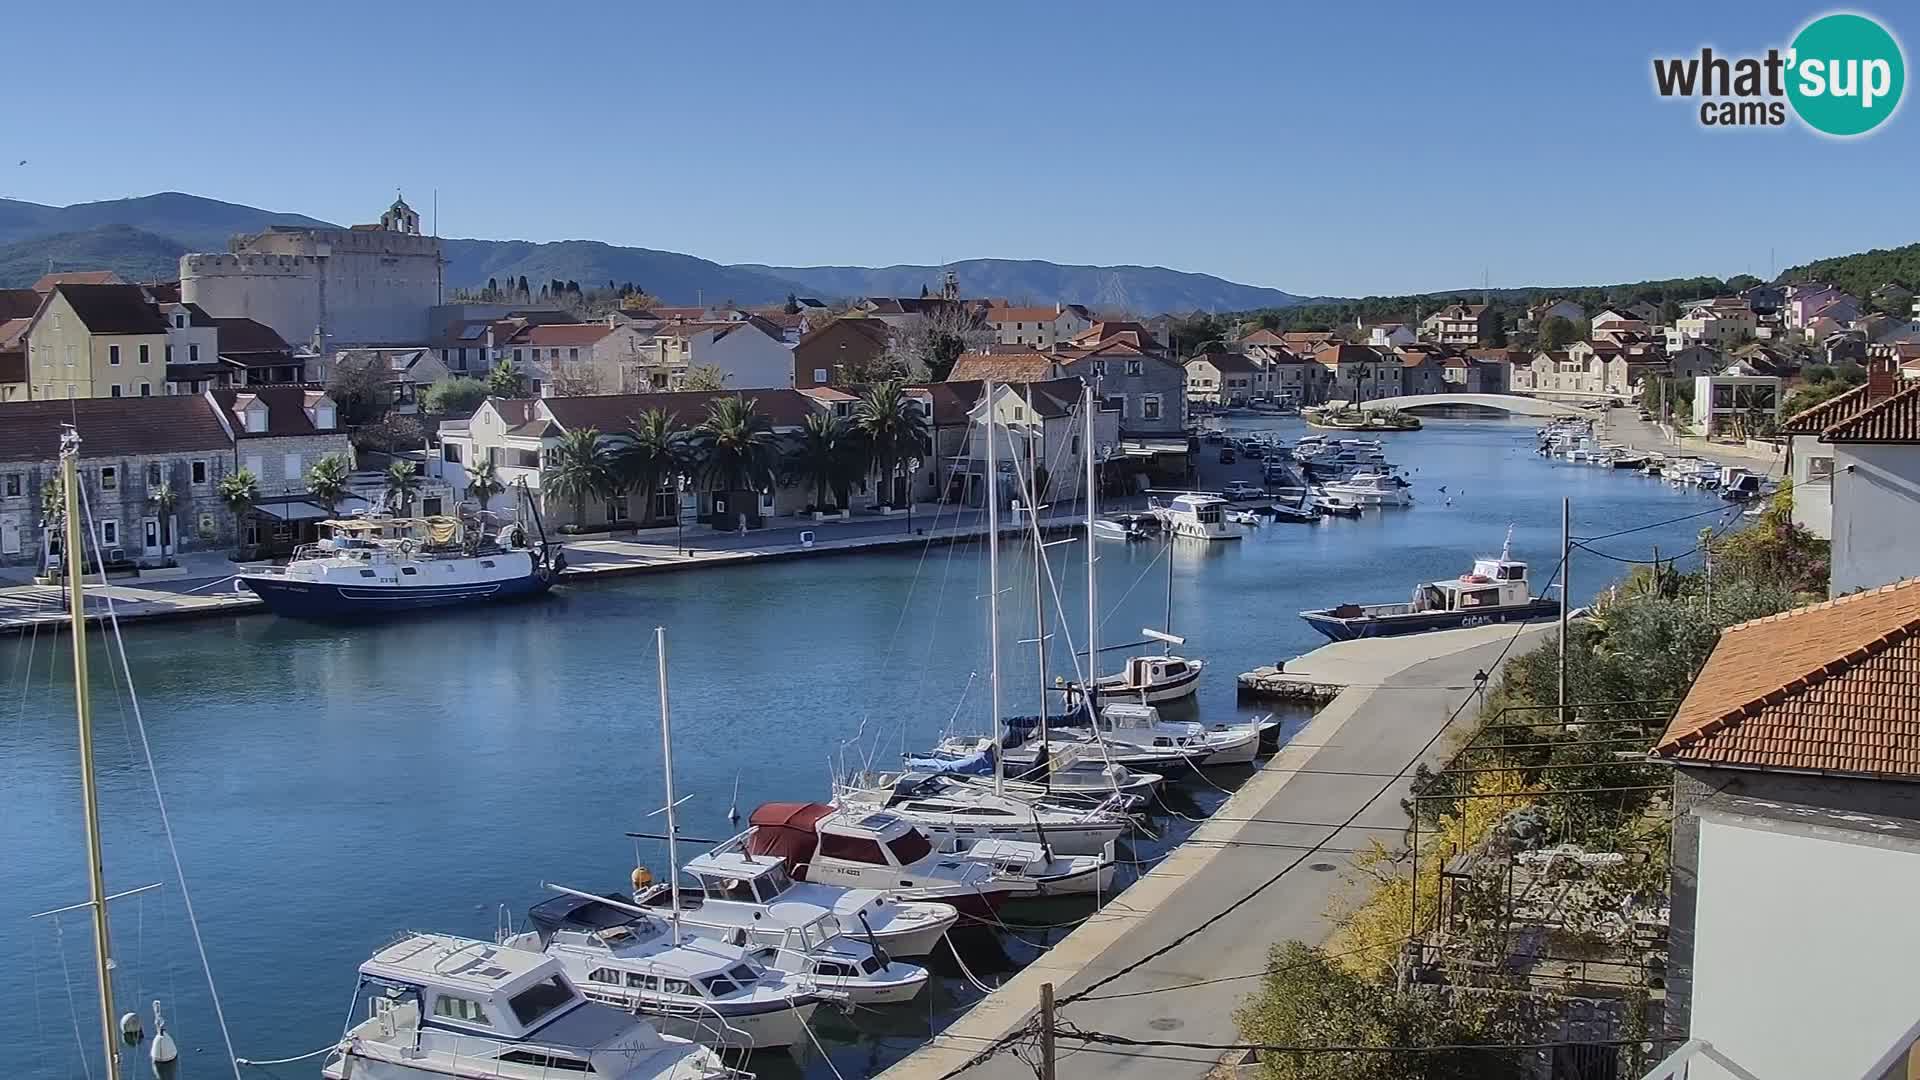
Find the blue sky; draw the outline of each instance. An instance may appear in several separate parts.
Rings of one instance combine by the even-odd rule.
[[[583,238],[681,251],[724,262],[889,264],[993,257],[1165,265],[1308,294],[1354,295],[1469,286],[1607,282],[1698,273],[1731,274],[1920,238],[1914,212],[1920,121],[1911,103],[1871,137],[1840,143],[1796,127],[1706,131],[1689,104],[1654,97],[1650,57],[1783,46],[1822,7],[1766,3],[1450,4],[1275,3],[667,4],[190,3],[173,9],[110,0],[88,6],[28,4],[8,15],[8,55],[15,105],[0,124],[0,195],[57,204],[177,190],[340,221],[371,220],[399,186],[425,215],[436,187],[443,235],[544,240]],[[1920,13],[1886,4],[1855,9],[1882,18],[1914,53]]]

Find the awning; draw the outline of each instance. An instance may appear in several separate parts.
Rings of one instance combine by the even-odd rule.
[[[322,507],[305,501],[294,501],[280,504],[256,504],[253,509],[261,515],[283,521],[299,521],[326,519],[330,514]]]

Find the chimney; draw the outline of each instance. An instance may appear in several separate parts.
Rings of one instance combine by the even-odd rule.
[[[1868,362],[1867,401],[1874,404],[1893,395],[1895,387],[1896,375],[1894,368],[1897,361],[1893,356],[1872,358]]]

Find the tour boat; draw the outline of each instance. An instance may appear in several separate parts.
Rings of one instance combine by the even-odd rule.
[[[1337,495],[1364,506],[1407,506],[1413,501],[1408,482],[1390,473],[1362,470],[1346,480],[1327,483],[1322,489],[1330,495]]]
[[[1161,521],[1165,529],[1173,536],[1209,541],[1240,539],[1244,534],[1244,527],[1226,518],[1227,500],[1217,496],[1185,492],[1175,497],[1165,507],[1150,501],[1149,511]]]
[[[1499,558],[1477,558],[1470,572],[1456,579],[1431,582],[1417,587],[1409,604],[1346,604],[1332,608],[1300,612],[1302,618],[1328,638],[1338,641],[1555,617],[1561,609],[1559,600],[1532,597],[1525,563],[1510,558],[1511,530]]]
[[[1040,842],[1063,854],[1097,853],[1131,829],[1123,810],[1111,800],[1093,808],[1072,809],[1040,804],[983,786],[973,786],[940,773],[909,773],[899,776],[884,774],[858,778],[865,783],[838,787],[835,803],[854,813],[893,813],[915,824],[941,844],[950,839],[966,842],[988,837]]]
[[[937,901],[951,905],[962,914],[985,919],[1010,899],[1033,895],[1038,889],[1028,881],[996,875],[991,869],[937,854],[928,833],[899,815],[881,812],[858,814],[820,803],[765,803],[749,816],[750,829],[715,849],[715,854],[741,854],[782,859],[790,876],[812,882],[867,889],[883,889],[903,898]]]
[[[381,949],[360,967],[360,982],[347,1029],[320,1071],[329,1080],[540,1080],[557,1074],[613,1080],[722,1080],[735,1075],[711,1048],[663,1034],[628,1012],[589,1001],[553,956],[444,935],[415,933]]]
[[[531,540],[521,524],[511,521],[492,533],[454,517],[407,518],[374,515],[321,522],[330,535],[316,543],[299,546],[287,566],[245,571],[235,575],[235,591],[251,590],[279,615],[308,618],[347,618],[509,599],[546,592],[565,565],[560,545]]]
[[[697,885],[679,890],[678,919],[685,930],[740,946],[765,967],[791,974],[857,1004],[885,1004],[910,1000],[927,984],[926,968],[894,960],[870,920],[844,925],[829,907],[803,900],[780,898],[794,888],[779,860],[707,855],[690,860],[681,871]],[[668,882],[656,882],[644,866],[633,871],[634,903],[669,919],[675,910],[675,891]],[[940,938],[918,936],[923,927],[915,926],[916,940],[894,936],[903,946],[929,952]],[[951,908],[940,904],[946,916],[937,923],[941,934],[958,920]],[[885,925],[885,917],[877,910],[873,918]]]
[[[740,946],[678,930],[668,918],[656,918],[623,901],[568,890],[529,909],[530,931],[505,938],[503,947],[543,952],[554,959],[590,1000],[643,1015],[662,1032],[722,1049],[768,1049],[808,1043],[805,1024],[823,998],[819,990],[785,973],[768,970]]]
[[[1034,883],[1041,897],[1080,895],[1104,896],[1111,892],[1118,865],[1115,844],[1109,843],[1098,853],[1059,855],[1046,844],[1018,840],[983,839],[955,848],[953,853],[966,860],[988,866],[1003,876],[1023,878]]]

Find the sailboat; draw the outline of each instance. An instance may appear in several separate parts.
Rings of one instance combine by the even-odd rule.
[[[1185,644],[1185,639],[1172,633],[1173,587],[1174,583],[1172,547],[1173,539],[1169,534],[1163,554],[1167,564],[1165,631],[1143,628],[1141,632],[1147,640],[1135,644],[1161,643],[1164,647],[1159,655],[1138,655],[1129,657],[1123,671],[1117,674],[1098,676],[1095,694],[1105,697],[1151,704],[1160,704],[1189,698],[1196,692],[1199,678],[1206,664],[1202,660],[1173,655],[1172,647]],[[1068,689],[1068,703],[1076,702],[1082,695],[1081,687],[1071,685]],[[1098,670],[1098,663],[1089,663],[1089,670]]]

